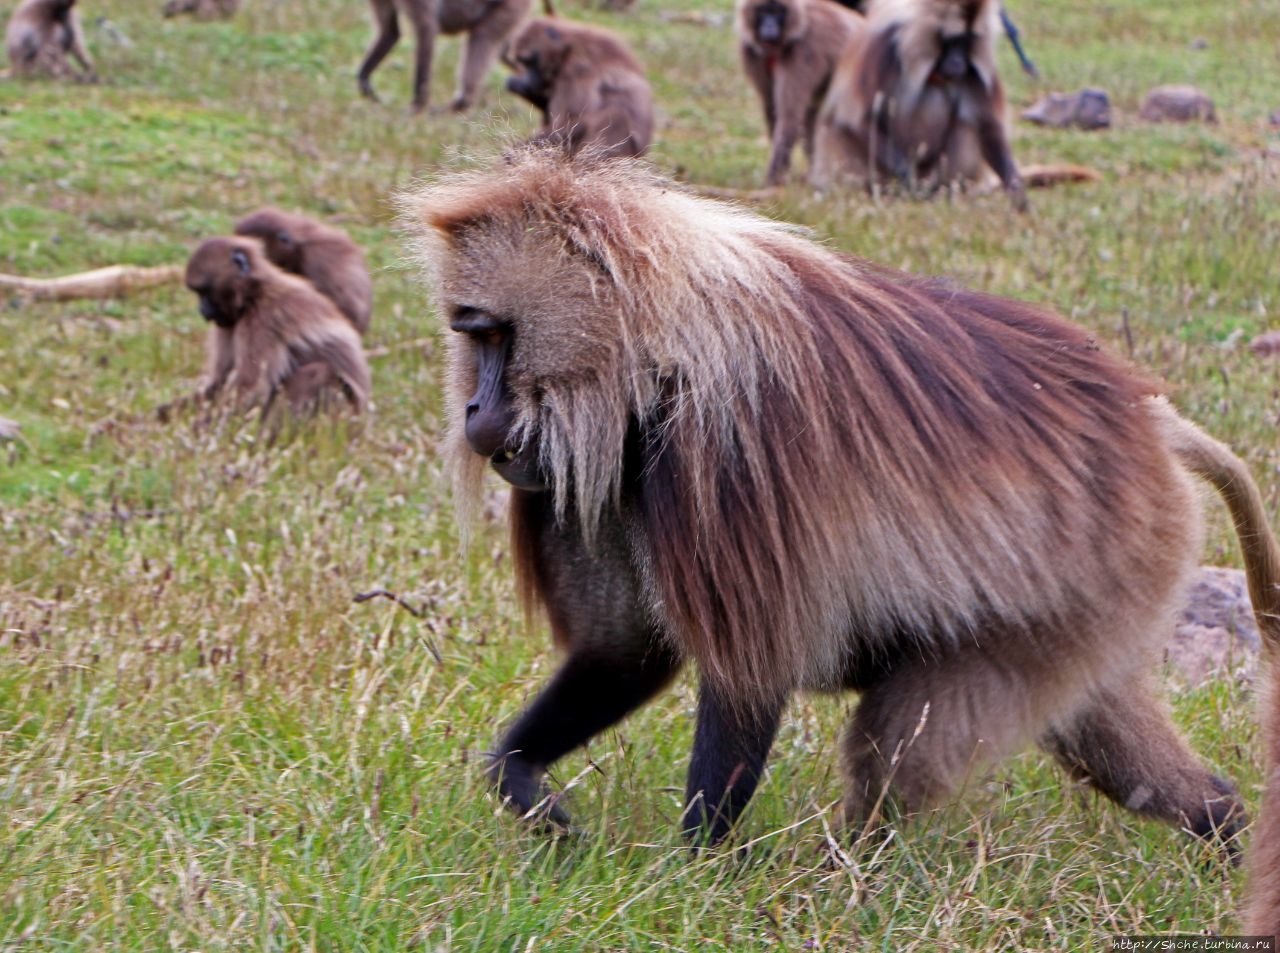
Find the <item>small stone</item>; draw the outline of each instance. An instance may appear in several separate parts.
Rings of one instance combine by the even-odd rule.
[[[1206,566],[1201,567],[1190,588],[1177,620],[1166,654],[1174,673],[1189,686],[1201,684],[1216,676],[1237,671],[1251,671],[1256,667],[1260,639],[1248,594],[1244,573],[1240,570]]]
[[[1111,122],[1109,96],[1100,89],[1086,88],[1071,94],[1049,94],[1021,114],[1022,118],[1030,122],[1055,128],[1077,128],[1085,130],[1094,130],[1109,127]]]
[[[1199,121],[1216,122],[1216,115],[1213,102],[1208,95],[1196,87],[1183,84],[1157,86],[1148,92],[1140,111],[1141,119],[1153,122],[1178,122]]]
[[[1250,342],[1250,350],[1258,357],[1280,355],[1280,330],[1272,330],[1259,335]]]

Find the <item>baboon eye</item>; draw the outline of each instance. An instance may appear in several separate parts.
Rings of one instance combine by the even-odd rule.
[[[513,330],[509,322],[499,319],[479,309],[463,306],[456,310],[450,326],[456,332],[467,334],[476,343],[482,345],[499,346],[510,337]]]
[[[292,240],[291,236],[288,232],[282,231],[277,234],[277,240],[282,244],[287,246],[292,244]]]
[[[232,252],[231,257],[232,262],[242,274],[248,275],[250,271],[250,262],[248,256],[244,251],[237,249]]]

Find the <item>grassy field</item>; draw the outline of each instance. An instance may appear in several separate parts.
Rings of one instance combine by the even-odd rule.
[[[483,106],[469,116],[408,114],[409,56],[399,49],[375,78],[386,106],[358,100],[353,73],[372,31],[363,0],[247,0],[237,20],[207,25],[161,20],[158,0],[82,0],[88,38],[105,82],[94,87],[0,81],[0,271],[44,277],[115,263],[182,263],[194,244],[265,201],[323,216],[361,241],[375,270],[374,413],[361,427],[315,420],[264,447],[253,424],[156,423],[151,408],[192,388],[201,364],[203,325],[186,290],[166,287],[119,301],[0,307],[0,414],[22,423],[22,439],[0,446],[0,950],[588,950],[1105,949],[1112,933],[1234,932],[1242,880],[1185,835],[1139,820],[1075,785],[1033,751],[974,783],[965,800],[895,837],[886,850],[845,858],[830,835],[837,730],[851,698],[803,698],[787,714],[768,776],[743,827],[744,851],[690,855],[675,832],[691,733],[692,678],[555,770],[583,835],[552,842],[506,816],[481,780],[481,755],[555,666],[543,628],[525,631],[513,598],[499,496],[464,554],[436,456],[441,421],[438,328],[392,224],[391,194],[434,168],[482,159],[533,128],[533,115],[491,76]],[[1280,103],[1280,5],[1273,0],[1204,4],[1188,0],[1014,1],[1012,11],[1046,82],[1025,78],[1002,43],[1000,59],[1017,109],[1046,91],[1099,85],[1112,94],[1115,128],[1091,135],[1014,127],[1021,162],[1075,161],[1100,169],[1103,182],[1035,193],[1030,217],[1015,217],[1001,194],[917,204],[788,188],[766,212],[808,225],[830,244],[891,264],[1054,305],[1165,378],[1178,405],[1247,458],[1280,525],[1280,362],[1254,359],[1243,342],[1280,321],[1280,136],[1266,121]],[[726,0],[644,0],[621,16],[562,0],[562,12],[623,31],[651,71],[660,112],[653,162],[687,180],[745,189],[759,184],[767,155],[758,108],[739,75]],[[1228,678],[1172,695],[1176,713],[1198,749],[1256,805],[1260,772],[1254,683]],[[1144,91],[1159,82],[1195,82],[1215,97],[1221,121],[1214,126],[1148,126],[1135,118]],[[1215,504],[1205,561],[1234,565],[1237,549]],[[433,99],[447,102],[458,43],[440,42]],[[417,614],[385,599],[352,600],[379,587],[398,593]],[[668,14],[705,11],[701,24]]]

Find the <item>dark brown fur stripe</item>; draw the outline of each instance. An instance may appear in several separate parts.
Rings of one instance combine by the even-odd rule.
[[[651,558],[663,605],[699,658],[744,696],[796,667],[795,640],[784,635],[803,620],[786,596],[801,569],[823,563],[826,507],[815,514],[814,494],[843,494],[855,520],[861,507],[909,507],[924,496],[943,497],[939,507],[967,505],[956,487],[970,487],[969,506],[1010,503],[983,482],[986,471],[1006,473],[1027,494],[1092,495],[1091,513],[1123,500],[1128,482],[1154,466],[1150,423],[1137,403],[1155,387],[1099,348],[1083,331],[1043,310],[934,281],[922,281],[846,259],[838,270],[799,257],[788,262],[802,280],[803,310],[810,324],[786,331],[810,339],[804,350],[821,356],[822,366],[810,383],[819,393],[796,393],[769,376],[755,412],[741,397],[736,433],[717,443],[675,414],[661,418],[668,441],[653,454],[639,488],[649,539],[662,542]],[[1045,536],[1067,539],[1074,533],[1105,535],[1115,527],[1050,525],[1053,506],[1046,503]],[[690,490],[687,474],[698,472],[715,494],[701,498]],[[868,487],[901,487],[898,499],[867,498]],[[1134,447],[1132,459],[1122,461],[1100,451],[1118,444]],[[955,623],[939,617],[931,621],[940,633]],[[928,570],[929,553],[916,553],[922,573]],[[1043,539],[1020,541],[1030,549],[1043,546]],[[975,578],[977,591],[993,583]],[[902,622],[880,618],[878,627]],[[1028,557],[1028,572],[1040,562]]]
[[[498,176],[463,175],[432,196],[416,214],[432,226],[423,238],[442,301],[484,308],[527,302],[532,315],[504,314],[517,328],[509,381],[525,427],[538,433],[560,514],[573,511],[588,543],[604,512],[634,506],[643,523],[635,534],[652,608],[681,650],[734,700],[758,699],[788,691],[839,668],[838,647],[854,637],[874,655],[878,638],[909,631],[923,652],[942,653],[984,629],[1025,634],[1097,632],[1111,594],[1134,612],[1161,612],[1184,567],[1169,564],[1160,587],[1131,566],[1133,532],[1179,555],[1195,545],[1196,524],[1180,515],[1190,493],[1141,401],[1156,386],[1095,346],[1086,333],[1040,308],[901,274],[836,254],[775,223],[688,194],[632,165],[571,163],[518,154]],[[468,450],[455,417],[449,451],[463,510],[477,499],[482,460]],[[475,386],[465,342],[457,343],[451,405],[461,407]],[[524,559],[523,589],[539,588]],[[628,443],[628,433],[648,436],[639,451]]]

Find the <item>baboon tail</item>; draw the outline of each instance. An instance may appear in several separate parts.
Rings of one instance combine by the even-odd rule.
[[[1266,776],[1262,806],[1253,830],[1249,859],[1248,886],[1242,914],[1243,929],[1250,935],[1275,935],[1280,932],[1280,683],[1276,683],[1280,672],[1280,547],[1268,525],[1259,489],[1243,463],[1231,450],[1177,415],[1164,399],[1157,399],[1158,415],[1171,446],[1183,465],[1212,484],[1225,499],[1242,547],[1249,590],[1265,656],[1271,667],[1270,686],[1262,701],[1260,717],[1266,742]]]
[[[1246,466],[1230,449],[1175,413],[1167,403],[1161,401],[1165,411],[1162,415],[1171,445],[1183,465],[1213,485],[1223,498],[1231,515],[1242,549],[1250,597],[1266,653],[1275,662],[1280,662],[1280,545],[1269,527],[1261,494]]]
[[[1226,503],[1242,548],[1250,597],[1258,624],[1265,652],[1274,664],[1280,664],[1280,547],[1268,523],[1261,494],[1247,467],[1227,446],[1209,436],[1193,424],[1177,414],[1162,397],[1152,402],[1161,409],[1158,414],[1170,445],[1183,465],[1215,487]]]

